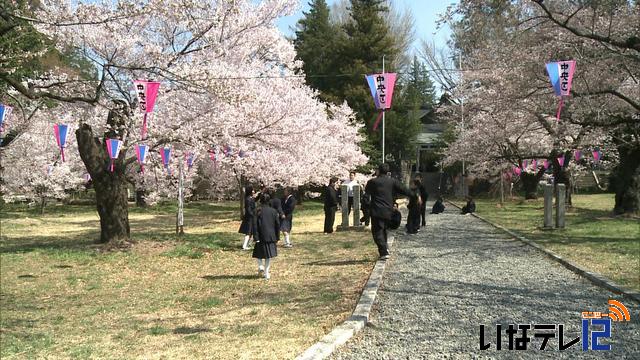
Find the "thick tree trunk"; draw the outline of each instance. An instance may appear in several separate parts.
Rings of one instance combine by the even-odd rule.
[[[100,221],[101,233],[99,242],[119,245],[130,241],[130,228],[128,216],[128,201],[127,196],[128,182],[125,175],[126,169],[125,150],[121,151],[119,158],[115,160],[113,173],[110,168],[110,158],[107,152],[104,140],[108,138],[122,138],[122,134],[114,131],[109,131],[100,138],[94,136],[91,126],[82,123],[76,132],[79,153],[92,179],[96,195],[96,203]],[[121,104],[120,108],[109,112],[107,123],[112,128],[124,129],[129,110],[126,104]]]
[[[100,243],[119,243],[128,242],[130,238],[130,228],[128,216],[127,182],[115,174],[112,176],[107,175],[100,178],[94,183],[96,198],[97,209],[100,219],[101,230]]]
[[[637,214],[640,210],[640,146],[636,143],[626,142],[618,145],[618,149],[620,160],[619,164],[614,169],[610,178],[610,184],[611,188],[615,193],[615,201],[614,214]]]

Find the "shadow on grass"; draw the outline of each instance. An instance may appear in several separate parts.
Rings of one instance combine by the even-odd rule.
[[[211,332],[211,329],[207,328],[193,327],[178,327],[173,330],[173,334],[182,334],[186,335],[200,333]]]
[[[317,261],[306,263],[303,265],[312,266],[346,266],[362,264],[368,264],[374,262],[372,261],[374,260],[366,258],[368,259],[355,260],[333,261]]]
[[[201,277],[202,279],[211,281],[222,280],[252,280],[257,278],[258,277],[254,274],[250,275],[240,274],[242,275],[206,275]]]

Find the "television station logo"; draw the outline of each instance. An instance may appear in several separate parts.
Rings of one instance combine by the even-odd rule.
[[[557,349],[562,352],[582,342],[582,351],[606,351],[611,350],[611,344],[605,340],[611,338],[612,322],[631,322],[631,316],[626,306],[621,301],[610,299],[608,303],[609,307],[608,312],[586,311],[581,312],[581,336],[567,339],[565,333],[565,324],[508,324],[504,326],[500,324],[496,324],[495,340],[492,344],[489,339],[490,335],[485,335],[485,325],[480,325],[480,335],[479,342],[480,350],[488,350],[493,347],[497,350],[528,350],[531,339],[541,339],[539,350],[546,350],[552,339],[557,339]],[[506,340],[506,344],[503,344],[503,336]]]

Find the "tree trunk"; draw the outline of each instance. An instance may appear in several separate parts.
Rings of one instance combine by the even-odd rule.
[[[114,243],[118,244],[128,242],[130,238],[130,228],[128,216],[127,182],[122,180],[123,178],[114,173],[112,177],[108,175],[98,178],[94,185],[96,196],[97,209],[100,219],[101,230],[100,243]]]
[[[114,168],[111,172],[110,163],[110,158],[106,148],[104,140],[108,138],[123,138],[123,134],[112,130],[107,132],[100,138],[94,136],[91,126],[82,123],[76,131],[79,153],[92,179],[95,192],[97,209],[100,219],[100,225],[101,229],[99,242],[119,245],[130,241],[130,228],[128,216],[128,198],[127,194],[128,184],[126,177],[126,161],[124,148],[120,153],[119,158],[114,161]],[[113,129],[124,129],[127,117],[130,113],[126,104],[121,102],[120,108],[109,112],[107,123]]]
[[[610,179],[610,187],[615,193],[615,201],[614,214],[637,214],[640,210],[640,145],[629,141],[621,142],[618,145],[618,151],[620,159],[619,163],[612,172]]]

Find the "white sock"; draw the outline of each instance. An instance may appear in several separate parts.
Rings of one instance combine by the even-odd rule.
[[[264,267],[262,263],[264,261],[261,259],[257,259],[258,266],[258,270],[260,271],[264,271]]]
[[[265,266],[264,273],[266,279],[270,278],[270,259],[268,258],[266,259],[265,260]]]
[[[286,232],[284,233],[285,237],[285,245],[289,245],[290,243],[290,233]]]
[[[245,235],[243,245],[243,249],[244,249],[248,248],[248,244],[249,244],[250,237],[249,235]]]

